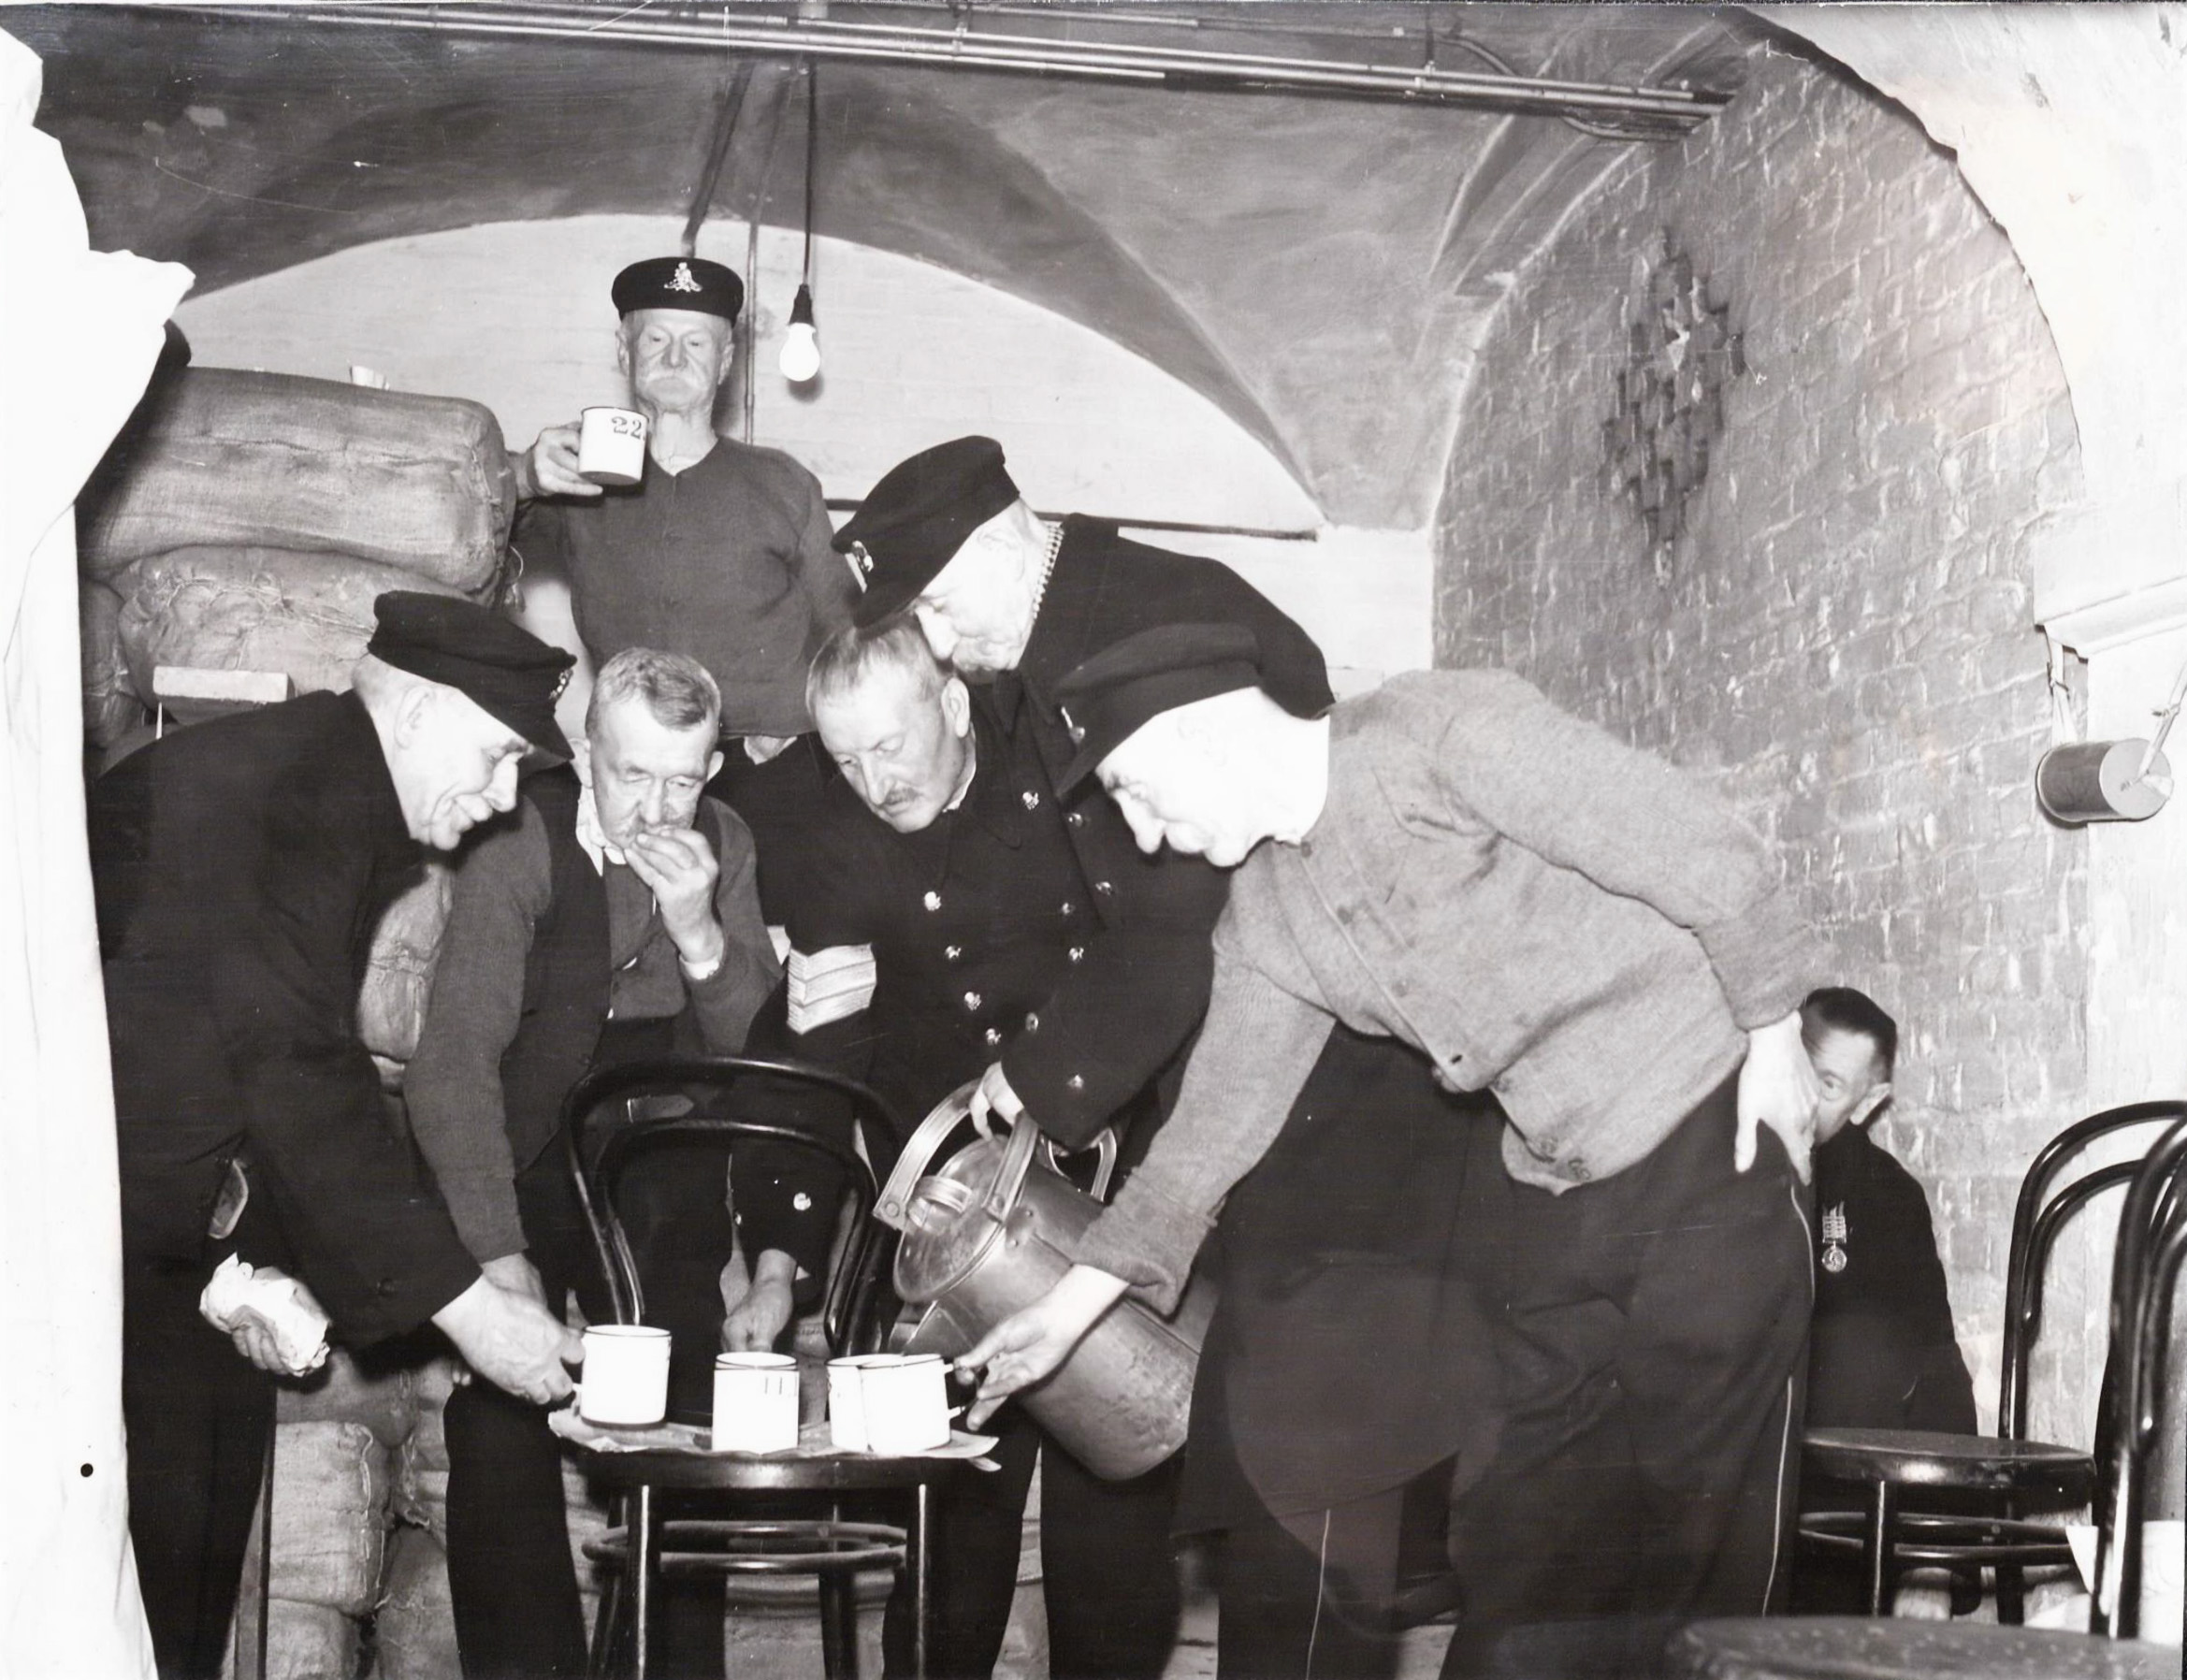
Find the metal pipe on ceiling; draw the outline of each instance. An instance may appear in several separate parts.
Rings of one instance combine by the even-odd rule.
[[[1345,61],[1325,61],[1136,44],[1122,46],[950,29],[782,19],[762,22],[732,22],[726,7],[716,22],[688,12],[673,16],[539,6],[369,4],[305,6],[144,5],[133,7],[169,16],[179,11],[218,21],[409,30],[469,36],[578,40],[949,68],[978,68],[1186,87],[1294,92],[1559,117],[1606,118],[1646,123],[1620,138],[1676,138],[1728,105],[1729,95],[1682,88],[1648,88]]]

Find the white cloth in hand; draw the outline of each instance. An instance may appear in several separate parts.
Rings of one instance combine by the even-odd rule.
[[[326,1334],[330,1320],[296,1280],[277,1271],[261,1277],[250,1264],[231,1253],[214,1272],[200,1297],[200,1312],[207,1322],[224,1332],[233,1332],[246,1312],[253,1313],[270,1328],[291,1375],[301,1376],[318,1369],[329,1355]]]

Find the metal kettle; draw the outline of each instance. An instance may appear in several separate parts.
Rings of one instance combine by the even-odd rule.
[[[1103,1133],[1094,1195],[1079,1189],[1060,1171],[1053,1145],[1028,1122],[1014,1125],[1006,1139],[983,1137],[929,1173],[934,1155],[969,1113],[969,1083],[937,1105],[908,1141],[879,1197],[876,1215],[903,1234],[893,1271],[896,1292],[906,1303],[927,1306],[907,1350],[957,1357],[1006,1317],[1043,1296],[1068,1270],[1077,1239],[1099,1214],[1117,1151],[1114,1134]],[[1195,1274],[1174,1315],[1165,1319],[1130,1296],[1117,1302],[1048,1379],[1019,1395],[1019,1401],[1067,1450],[1097,1476],[1118,1481],[1151,1470],[1183,1446],[1194,1378],[1215,1297],[1213,1286]]]

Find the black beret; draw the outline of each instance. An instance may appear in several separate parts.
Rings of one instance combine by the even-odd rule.
[[[852,612],[860,628],[869,628],[906,606],[944,568],[971,532],[1020,499],[1020,492],[1005,469],[1003,447],[992,438],[971,435],[934,446],[896,465],[875,485],[858,510],[833,538],[834,548],[849,557],[862,591]]]
[[[745,290],[737,274],[724,265],[698,257],[671,256],[641,260],[622,269],[612,284],[612,297],[618,315],[647,309],[679,309],[717,315],[733,323],[741,309]]]
[[[1260,685],[1259,646],[1252,630],[1234,623],[1164,624],[1138,632],[1095,654],[1068,673],[1056,687],[1058,703],[1078,752],[1058,784],[1058,793],[1067,793],[1145,723],[1163,712],[1220,694]]]
[[[377,628],[365,651],[387,664],[458,690],[541,749],[565,760],[572,756],[570,746],[555,719],[555,703],[566,687],[575,660],[572,655],[537,638],[496,612],[461,599],[410,591],[389,591],[375,599]]]

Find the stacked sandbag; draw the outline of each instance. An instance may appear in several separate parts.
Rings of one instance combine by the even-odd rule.
[[[406,588],[490,601],[497,589],[514,501],[514,479],[498,425],[489,411],[472,401],[392,393],[285,375],[188,368],[157,382],[79,500],[79,559],[85,585],[87,727],[117,735],[129,696],[149,707],[159,664],[286,673],[297,693],[342,688],[373,628],[372,601],[384,591]],[[128,680],[121,690],[110,643],[117,639]]]
[[[278,1600],[268,1604],[265,1680],[355,1680],[360,1662],[361,1629],[357,1619],[324,1606]],[[235,1671],[233,1644],[223,1671],[224,1680],[233,1680]]]
[[[500,567],[514,506],[514,482],[498,423],[483,405],[460,399],[394,393],[288,375],[190,367],[154,388],[123,444],[125,458],[102,474],[79,512],[81,570],[105,581],[134,563],[181,546],[270,548],[336,554],[381,563],[473,596],[489,588]]]
[[[425,1528],[398,1528],[390,1543],[387,1579],[375,1623],[376,1661],[373,1673],[381,1680],[458,1680],[460,1663],[456,1643],[445,1552],[442,1541]]]
[[[276,1444],[269,1594],[274,1600],[314,1605],[357,1619],[371,1611],[378,1600],[388,1522],[389,1451],[364,1425],[347,1420],[292,1424],[279,1430]]]
[[[450,587],[377,562],[347,557],[272,549],[186,546],[136,562],[114,575],[114,586],[124,598],[117,628],[135,694],[151,697],[155,668],[160,665],[286,673],[297,693],[344,689],[375,626],[373,602],[384,591],[402,589],[454,595]]]
[[[276,1415],[278,1426],[346,1422],[363,1427],[390,1456],[411,1436],[417,1419],[417,1373],[407,1366],[383,1369],[362,1366],[350,1350],[337,1345],[321,1369],[304,1380],[284,1380],[278,1388]]]
[[[448,1461],[444,1425],[444,1408],[454,1385],[454,1360],[440,1358],[417,1369],[413,1380],[416,1422],[396,1456],[392,1510],[400,1522],[429,1531],[442,1545],[445,1546]]]
[[[390,904],[374,928],[358,1008],[358,1032],[387,1084],[398,1086],[401,1068],[414,1053],[450,906],[453,876],[448,863],[434,858],[424,864],[421,877]]]
[[[85,738],[90,745],[102,749],[111,746],[144,720],[144,705],[138,701],[123,648],[119,624],[124,603],[120,592],[88,576],[80,580],[80,652]]]

